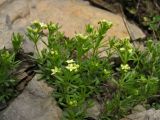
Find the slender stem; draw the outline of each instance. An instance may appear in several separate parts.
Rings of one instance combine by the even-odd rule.
[[[37,44],[35,44],[35,47],[39,57],[41,57],[40,54]]]
[[[44,46],[45,44],[47,48],[48,46],[46,42],[42,40],[42,41],[44,44]]]

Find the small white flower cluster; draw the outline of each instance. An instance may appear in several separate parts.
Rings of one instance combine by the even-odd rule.
[[[77,72],[78,71],[79,65],[75,63],[76,62],[72,59],[70,60],[65,61],[69,64],[66,66],[66,70],[67,68],[71,73],[72,71]],[[51,69],[51,73],[52,71],[51,75],[55,75],[56,73],[60,73],[61,72],[61,68],[59,68],[55,66],[54,69]]]
[[[76,34],[76,36],[77,38],[84,39],[84,40],[88,38],[88,36],[86,35],[80,34]]]
[[[76,62],[72,59],[70,60],[65,61],[69,64],[66,66],[66,70],[67,69],[72,72],[73,71],[77,72],[79,67],[79,65],[75,63]]]
[[[29,26],[28,28],[27,26],[27,28],[28,31],[32,31],[34,33],[38,33],[40,31],[36,28],[33,28]]]
[[[133,47],[131,43],[129,42],[130,38],[128,37],[127,37],[122,40],[125,42],[124,47],[121,47],[119,50],[122,52],[128,51],[130,54],[133,52]]]
[[[121,70],[124,70],[122,71],[127,72],[129,69],[130,71],[130,66],[127,64],[121,64]]]
[[[46,27],[47,29],[47,25],[44,23],[37,20],[36,20],[32,22],[33,26],[35,24],[40,25],[40,27],[45,29]]]
[[[103,18],[100,22],[100,23],[104,23],[108,25],[108,26],[112,26],[112,22],[108,21],[104,19]]]

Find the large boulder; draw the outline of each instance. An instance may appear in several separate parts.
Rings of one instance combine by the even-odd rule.
[[[105,41],[110,37],[117,36],[115,37],[121,38],[128,37],[129,35],[122,18],[121,15],[112,13],[92,6],[87,1],[77,0],[0,0],[0,3],[2,7],[0,9],[0,45],[6,45],[4,46],[11,47],[10,43],[11,43],[10,39],[13,32],[20,32],[24,34],[25,32],[26,26],[28,26],[31,22],[35,20],[39,20],[43,22],[50,22],[50,21],[61,24],[62,26],[61,31],[64,31],[65,35],[70,37],[74,36],[75,32],[84,32],[85,26],[86,24],[90,23],[96,25],[99,20],[104,19],[108,20],[114,23],[112,29],[108,31]],[[25,41],[24,46],[26,52],[33,52],[33,46],[30,42],[26,42]]]
[[[10,106],[0,113],[0,120],[60,120],[61,116],[61,109],[57,106],[56,102],[52,96],[51,95],[53,91],[53,88],[49,87],[44,81],[40,81],[38,80],[38,76],[36,75],[29,83],[22,93],[9,105]]]

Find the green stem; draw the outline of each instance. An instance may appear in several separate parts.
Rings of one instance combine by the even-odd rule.
[[[40,54],[37,44],[35,44],[35,47],[39,57],[41,57]]]

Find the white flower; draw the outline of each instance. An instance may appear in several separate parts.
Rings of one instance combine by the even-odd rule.
[[[47,28],[47,25],[45,23],[41,22],[39,22],[40,26],[43,28]]]
[[[133,52],[133,49],[132,48],[128,48],[128,52],[131,53]],[[125,52],[127,50],[124,48],[120,48],[120,49],[121,52]]]
[[[51,69],[52,74],[50,75],[53,75],[57,73],[61,72],[61,69],[56,67],[53,69]]]
[[[30,32],[34,33],[38,33],[38,29],[37,28],[33,28],[29,26],[28,28],[27,26],[27,30]]]
[[[52,50],[51,53],[53,55],[58,55],[58,52],[55,50],[56,51]]]
[[[133,53],[131,52],[134,50],[130,49],[128,51],[129,53]]]
[[[72,72],[73,71],[77,72],[76,71],[78,70],[79,66],[78,64],[72,63],[70,65],[69,63],[67,67],[66,65],[66,69],[67,69]]]
[[[79,67],[78,63],[77,65],[73,59],[72,59],[65,61],[69,64],[66,66],[66,70],[67,69],[70,71],[75,71],[75,73],[78,69]]]
[[[121,64],[121,68],[124,72],[128,72],[126,71],[130,70],[130,66],[127,64]]]
[[[68,64],[76,62],[72,59],[70,60],[65,61],[68,63]]]
[[[36,20],[31,23],[34,25],[38,25],[36,24],[40,25],[40,27],[45,29],[46,27],[47,29],[47,25],[44,23],[37,20]]]
[[[76,37],[82,39],[87,39],[89,37],[86,35],[80,34],[76,34]]]
[[[100,23],[104,23],[108,25],[108,26],[112,26],[112,22],[108,21],[104,19],[103,18],[100,22]]]
[[[120,51],[123,52],[125,51],[125,48],[120,48]]]
[[[75,100],[70,100],[69,103],[69,105],[73,106],[77,106],[77,101]]]

